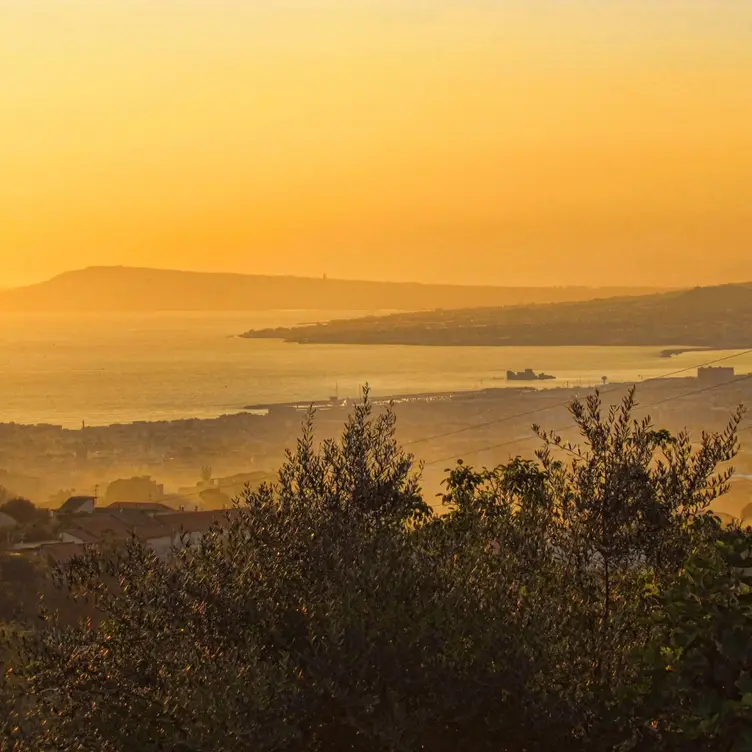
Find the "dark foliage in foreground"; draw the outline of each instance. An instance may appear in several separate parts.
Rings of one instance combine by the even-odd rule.
[[[61,573],[62,585],[97,609],[98,618],[71,629],[49,617],[33,629],[13,632],[6,646],[4,749],[111,750],[405,751],[410,750],[752,750],[751,607],[750,581],[744,572],[752,539],[738,530],[724,531],[707,509],[724,489],[731,473],[715,469],[735,456],[738,413],[723,434],[703,436],[700,446],[634,419],[633,395],[604,415],[597,396],[571,407],[583,444],[571,445],[540,431],[543,447],[535,463],[518,459],[496,469],[477,471],[460,463],[447,475],[446,514],[436,517],[424,502],[411,459],[395,442],[393,414],[373,416],[367,400],[355,411],[340,440],[316,448],[310,422],[273,486],[248,493],[227,524],[164,563],[134,542],[120,550],[89,554]]]

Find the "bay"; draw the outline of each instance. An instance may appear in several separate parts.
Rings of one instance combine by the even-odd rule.
[[[557,380],[535,384],[540,388],[599,384],[603,375],[611,382],[625,382],[661,376],[726,355],[722,352],[691,352],[669,359],[661,358],[658,347],[441,347],[298,345],[278,341],[241,339],[237,335],[249,329],[282,326],[368,314],[355,311],[270,311],[245,313],[170,313],[91,315],[0,315],[0,422],[47,423],[69,427],[131,422],[213,417],[238,411],[247,404],[326,399],[337,391],[341,397],[354,396],[367,381],[376,396],[515,386],[504,381],[505,370],[535,369],[556,375]],[[741,372],[752,370],[752,355],[728,361]]]

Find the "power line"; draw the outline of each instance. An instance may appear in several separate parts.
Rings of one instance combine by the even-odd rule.
[[[741,376],[736,380],[711,385],[679,395],[655,401],[644,406],[645,407],[650,407],[660,405],[669,402],[709,391],[720,388],[732,385],[736,385],[746,381],[752,377],[752,373]]]
[[[663,404],[687,397],[736,384],[752,379],[752,373],[744,376],[737,380],[711,385],[707,387],[656,401],[640,406],[644,408],[648,408]],[[480,453],[533,440],[538,438],[535,434],[528,437],[515,439],[489,445],[463,453],[466,456]],[[423,463],[426,466],[431,466],[439,463],[451,461],[458,458],[456,453],[450,456],[440,458]],[[552,429],[552,432],[559,433],[567,430],[571,430],[575,428],[571,423],[566,426]],[[737,432],[740,433],[748,430],[752,430],[752,424]]]
[[[569,406],[569,400],[555,404],[543,406],[535,409],[502,417],[429,436],[416,439],[404,443],[403,447],[415,446],[414,445],[452,436],[469,431],[487,427],[508,421],[531,416],[550,410]],[[628,382],[620,384],[601,393],[605,395],[618,391],[627,385],[633,385],[644,384],[673,377],[690,371],[720,363],[752,353],[752,348],[740,352],[650,378],[639,382]]]
[[[664,404],[688,397],[745,382],[752,379],[752,373],[735,380],[712,385],[648,403],[639,407],[648,408]],[[509,440],[481,447],[477,449],[461,453],[467,456],[472,455],[521,443],[534,440],[539,437],[532,435],[528,437]],[[491,425],[516,417],[523,417],[559,407],[566,407],[571,403],[567,401],[556,405],[552,405],[524,413],[519,416],[511,416],[479,425]],[[752,352],[752,349],[714,360],[704,364],[673,372],[674,375],[697,368],[739,357]],[[458,455],[455,453],[451,455],[425,462],[423,466],[429,466],[458,459]],[[564,426],[551,430],[557,433],[577,428],[570,423]],[[181,494],[179,498],[187,498],[193,496],[199,496],[203,491],[195,491],[187,494]],[[237,482],[231,485],[224,486],[220,484],[214,487],[215,490],[237,486]],[[741,433],[752,429],[752,424],[737,432]],[[622,389],[624,385],[619,386],[605,393],[610,393]],[[668,377],[655,377],[642,383]],[[445,434],[451,436],[462,431],[456,431]]]

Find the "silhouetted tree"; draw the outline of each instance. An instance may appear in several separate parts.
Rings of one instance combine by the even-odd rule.
[[[37,519],[38,511],[35,505],[30,501],[20,497],[16,497],[8,500],[0,506],[0,511],[13,518],[17,522],[22,525],[27,525],[31,524]]]

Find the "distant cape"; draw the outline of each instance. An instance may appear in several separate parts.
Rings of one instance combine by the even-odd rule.
[[[752,349],[752,283],[715,286],[650,295],[605,298],[540,305],[443,310],[364,317],[296,327],[250,331],[242,335],[247,338],[272,338],[303,344],[346,344],[479,346],[658,346],[664,348],[662,355],[668,358],[690,349]]]
[[[648,288],[522,287],[442,285],[361,281],[285,276],[270,276],[196,272],[126,267],[93,267],[62,274],[42,283],[0,291],[0,312],[137,312],[182,311],[242,311],[296,309],[302,310],[407,311],[564,302],[623,295],[646,294],[657,290]]]

